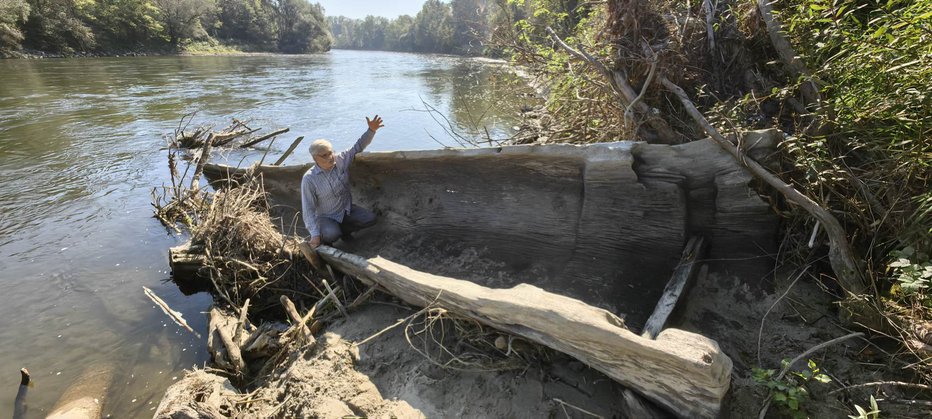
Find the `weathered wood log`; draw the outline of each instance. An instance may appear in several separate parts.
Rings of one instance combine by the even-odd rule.
[[[244,148],[252,146],[268,139],[287,132],[291,129],[289,128],[284,128],[277,130],[252,140],[250,140],[239,146],[239,148]]]
[[[458,315],[468,317],[500,330],[526,338],[572,356],[670,410],[680,417],[715,417],[720,410],[722,400],[729,387],[732,362],[720,349],[716,342],[697,334],[675,329],[663,330],[655,340],[645,339],[626,329],[620,319],[608,311],[593,307],[575,299],[554,294],[528,284],[521,284],[509,289],[491,289],[470,282],[419,272],[379,257],[367,259],[327,246],[320,246],[317,251],[327,262],[371,285],[376,283],[393,295],[410,304],[421,306],[436,304]]]
[[[219,340],[225,350],[225,354],[229,361],[234,373],[243,374],[247,372],[246,365],[241,353],[239,342],[233,342],[231,331],[235,327],[236,321],[232,316],[224,315],[217,306],[212,306],[209,312],[209,326],[211,335],[208,344],[209,348],[212,345],[217,359],[216,354],[222,351],[216,351],[217,345],[216,340]],[[223,361],[217,364],[223,366]]]
[[[704,238],[695,236],[689,240],[684,249],[682,258],[665,288],[663,294],[657,304],[654,311],[648,319],[642,331],[642,337],[653,339],[659,334],[670,315],[673,311],[683,291],[695,272],[696,261],[700,256],[704,247]]]
[[[304,138],[305,137],[301,136],[296,139],[282,155],[273,165],[278,166],[282,164],[293,151],[294,151]]]

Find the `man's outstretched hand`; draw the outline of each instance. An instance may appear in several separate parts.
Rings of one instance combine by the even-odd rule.
[[[310,248],[315,249],[320,246],[321,242],[321,237],[319,236],[315,236],[311,238],[311,240],[307,243],[312,247]]]
[[[375,115],[373,119],[370,120],[369,117],[366,117],[368,127],[371,131],[375,132],[380,128],[385,126],[382,123],[382,119],[377,115]]]

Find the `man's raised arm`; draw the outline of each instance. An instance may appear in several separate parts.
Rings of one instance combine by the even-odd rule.
[[[377,115],[375,115],[373,119],[366,118],[368,129],[357,141],[352,148],[345,151],[345,155],[346,165],[352,162],[356,154],[362,152],[372,141],[377,130],[384,126],[382,118]]]

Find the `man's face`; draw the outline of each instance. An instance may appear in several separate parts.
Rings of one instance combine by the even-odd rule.
[[[324,151],[312,155],[315,162],[322,170],[327,171],[331,170],[335,165],[335,157],[331,148],[327,147]]]

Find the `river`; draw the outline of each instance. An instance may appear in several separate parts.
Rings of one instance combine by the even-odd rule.
[[[142,292],[143,285],[150,288],[183,316],[203,336],[207,328],[205,312],[212,300],[206,293],[184,296],[170,280],[166,249],[187,239],[168,231],[152,217],[150,190],[167,182],[165,137],[177,127],[181,116],[195,111],[194,124],[227,125],[232,117],[249,120],[252,127],[292,129],[273,144],[268,155],[278,157],[296,136],[331,139],[338,150],[349,146],[366,129],[365,117],[379,114],[385,121],[369,150],[427,149],[459,145],[451,129],[476,142],[488,133],[494,138],[506,138],[512,131],[520,107],[532,104],[532,94],[500,64],[460,57],[338,50],[323,54],[298,56],[136,57],[27,60],[0,60],[0,288],[0,416],[10,416],[19,381],[18,368],[28,367],[36,384],[29,394],[27,418],[44,417],[68,386],[88,368],[114,367],[114,381],[104,402],[104,411],[114,417],[150,417],[164,390],[188,368],[208,361],[205,341],[173,324]],[[307,142],[285,163],[308,163]],[[247,163],[262,157],[262,149],[234,155]]]

